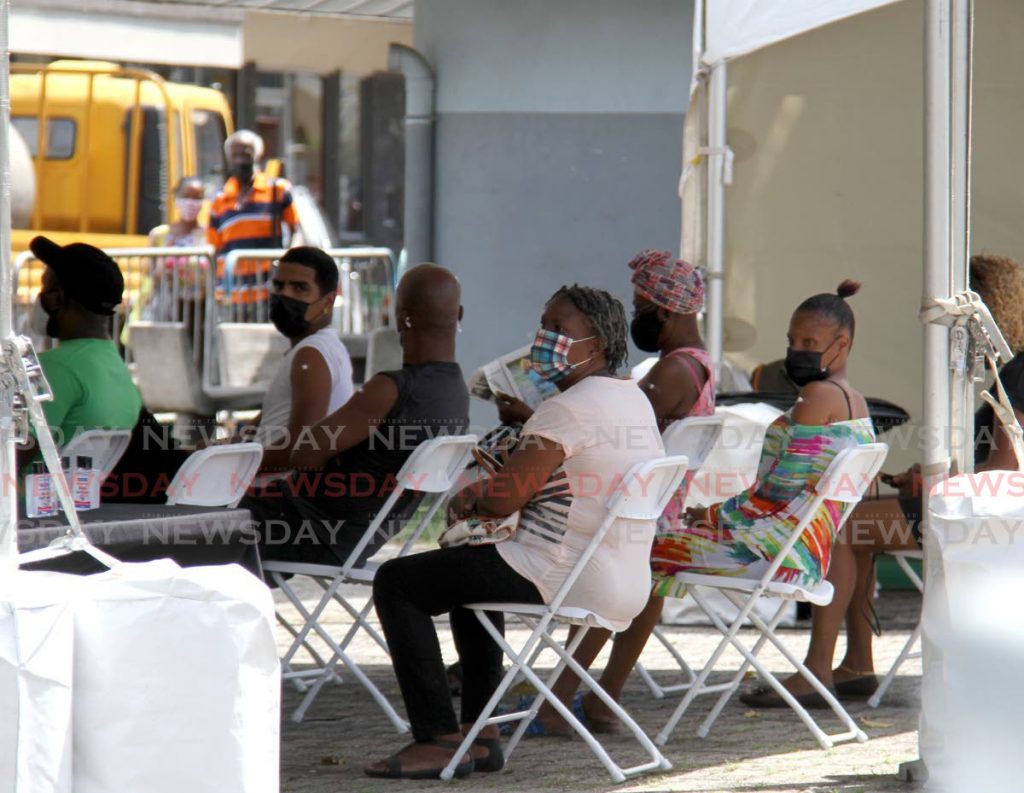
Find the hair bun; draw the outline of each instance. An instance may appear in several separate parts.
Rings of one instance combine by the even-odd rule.
[[[841,299],[846,299],[858,293],[862,285],[861,282],[851,279],[847,279],[842,281],[837,288],[836,293]]]

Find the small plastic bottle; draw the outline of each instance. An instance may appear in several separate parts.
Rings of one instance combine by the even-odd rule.
[[[75,467],[73,471],[73,478],[70,483],[76,511],[88,511],[99,507],[99,472],[93,468],[93,458],[88,456],[76,456]]]
[[[58,499],[51,474],[47,470],[44,462],[39,461],[32,464],[30,472],[25,478],[26,496],[26,514],[28,518],[34,518],[54,516],[58,513]]]

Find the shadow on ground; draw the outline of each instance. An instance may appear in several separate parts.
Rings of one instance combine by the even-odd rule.
[[[600,764],[581,740],[535,739],[522,742],[504,773],[492,775],[476,774],[458,785],[462,789],[523,791],[530,790],[718,790],[704,785],[697,772],[707,769],[709,778],[718,775],[733,781],[722,790],[861,791],[900,790],[895,776],[883,782],[876,773],[849,776],[822,774],[820,784],[784,786],[758,781],[756,765],[749,769],[753,778],[743,780],[743,767],[753,760],[785,756],[786,763],[815,764],[829,758],[828,768],[835,767],[835,754],[871,747],[889,776],[906,756],[884,750],[887,739],[916,731],[919,677],[898,677],[886,701],[877,710],[858,703],[847,707],[871,739],[863,746],[844,745],[823,753],[805,727],[790,710],[752,712],[737,701],[729,702],[707,739],[696,738],[696,727],[710,709],[712,697],[700,699],[681,723],[663,751],[674,767],[670,775],[642,777],[616,789]],[[282,789],[283,793],[396,790],[396,782],[363,777],[362,765],[394,752],[410,739],[397,733],[367,694],[349,677],[344,683],[327,685],[300,725],[289,719],[301,696],[290,686],[283,691]],[[655,700],[635,682],[627,690],[623,703],[649,735],[655,735],[666,722],[678,699]],[[601,736],[606,749],[621,763],[643,763],[643,754],[631,739],[618,736]],[[363,668],[394,704],[401,701],[390,668],[371,666]],[[836,719],[823,713],[821,723],[826,732],[838,727]],[[415,789],[440,788],[442,783],[416,782]],[[681,786],[680,775],[701,786]],[[655,675],[659,682],[669,683],[669,675]]]

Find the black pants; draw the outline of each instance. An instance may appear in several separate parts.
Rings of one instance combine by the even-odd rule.
[[[501,558],[495,546],[464,546],[408,555],[384,563],[375,574],[373,599],[385,634],[415,740],[422,742],[459,731],[437,636],[432,617],[449,611],[453,636],[463,668],[461,722],[475,722],[502,678],[502,653],[472,612],[459,606],[476,602],[518,602],[538,604],[544,603],[535,585],[511,569]],[[496,626],[503,630],[503,615],[490,615]]]

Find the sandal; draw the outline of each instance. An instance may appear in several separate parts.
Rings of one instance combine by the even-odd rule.
[[[753,708],[766,709],[791,707],[776,690],[769,686],[761,686],[738,697],[742,703]],[[806,693],[793,695],[797,703],[807,709],[826,709],[830,707],[824,698],[816,690]],[[835,695],[836,691],[832,690],[831,694]]]
[[[501,771],[504,767],[505,761],[500,738],[492,738],[476,737],[473,742],[473,746],[488,749],[488,754],[483,757],[474,757],[474,771],[486,773]]]
[[[441,767],[406,771],[402,767],[400,755],[411,746],[415,745],[415,741],[382,761],[385,769],[379,770],[369,766],[363,768],[365,776],[376,778],[403,779],[439,779],[442,772],[448,763]],[[474,769],[474,760],[470,752],[469,759],[457,765],[454,772],[454,778],[463,778],[469,775]],[[457,750],[462,743],[446,739],[436,739],[426,743],[436,746]]]
[[[834,685],[836,693],[839,698],[854,701],[867,700],[874,694],[878,687],[879,683],[877,676],[871,671],[867,672],[851,669],[841,665],[835,670],[856,676],[842,681],[835,681]]]

